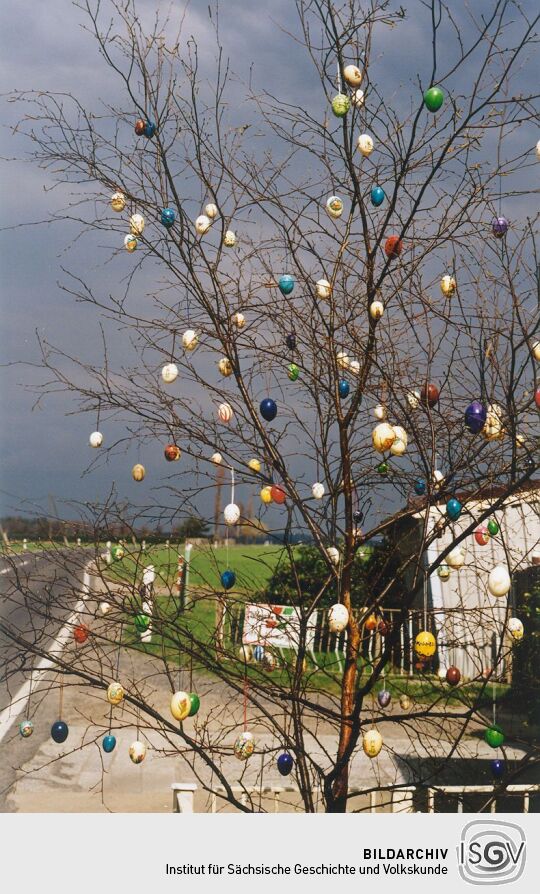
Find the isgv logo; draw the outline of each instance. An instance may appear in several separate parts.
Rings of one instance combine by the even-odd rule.
[[[507,884],[517,880],[524,871],[526,856],[526,839],[523,830],[517,824],[488,820],[476,820],[467,824],[462,831],[460,843],[458,847],[458,862],[460,875],[463,880],[471,884],[484,885],[498,885]]]

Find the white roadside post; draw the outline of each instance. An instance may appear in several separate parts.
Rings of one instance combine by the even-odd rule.
[[[106,545],[106,550],[104,554],[105,561],[107,565],[110,565],[112,561],[112,556],[111,552],[112,542],[107,540]]]
[[[150,617],[151,619],[153,611],[153,600],[152,600],[154,584],[156,575],[154,565],[149,565],[144,569],[142,582],[145,589],[146,598],[142,605],[142,611]],[[149,628],[140,634],[141,641],[146,643],[152,641],[152,626],[150,622]]]
[[[23,550],[25,550],[26,551],[28,547],[28,543],[27,538],[23,538]]]

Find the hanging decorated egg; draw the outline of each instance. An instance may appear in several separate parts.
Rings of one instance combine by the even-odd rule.
[[[73,635],[75,641],[79,644],[84,644],[87,640],[90,634],[89,628],[84,624],[79,624],[74,628]]]
[[[334,566],[338,566],[340,562],[341,558],[339,550],[335,547],[328,547],[326,552],[329,559]]]
[[[253,458],[248,461],[248,466],[253,472],[258,473],[261,471],[261,462],[257,458]]]
[[[233,751],[235,757],[241,761],[245,761],[253,754],[255,747],[255,740],[253,734],[245,730],[234,742]]]
[[[224,519],[226,524],[230,526],[235,525],[238,521],[240,517],[240,510],[237,504],[231,503],[225,507],[224,512]]]
[[[112,752],[116,746],[116,738],[113,734],[108,734],[103,737],[102,743],[102,747],[104,752],[108,754]]]
[[[178,368],[176,364],[171,362],[163,366],[161,373],[162,379],[166,384],[170,384],[174,382],[178,376],[179,372]]]
[[[465,412],[465,424],[471,433],[476,434],[481,432],[486,422],[487,417],[487,413],[486,409],[480,401],[474,400],[467,408]]]
[[[485,730],[484,737],[488,745],[493,748],[497,748],[503,745],[505,740],[505,736],[501,727],[497,724],[493,724]]]
[[[330,217],[336,219],[340,218],[342,214],[344,209],[344,205],[342,200],[337,196],[330,196],[327,200],[326,205],[326,209]]]
[[[360,372],[360,363],[359,361],[355,359],[351,359],[349,363],[349,368],[348,366],[349,372],[353,375],[358,376]]]
[[[330,297],[332,291],[332,287],[328,280],[323,278],[316,282],[316,293],[319,298],[326,300]]]
[[[386,461],[382,461],[377,467],[377,472],[381,475],[387,475],[389,471],[389,465]]]
[[[451,570],[449,566],[445,563],[441,563],[437,569],[437,574],[441,581],[446,581],[450,578]]]
[[[190,708],[188,716],[191,717],[195,716],[198,712],[200,708],[200,698],[196,692],[189,693]]]
[[[431,408],[435,407],[439,400],[440,395],[439,390],[436,385],[430,383],[423,386],[421,390],[421,400],[424,405]]]
[[[371,319],[377,321],[382,318],[384,311],[384,306],[382,302],[377,300],[371,303],[369,308],[369,312]]]
[[[134,618],[134,624],[136,629],[139,634],[146,632],[150,628],[151,621],[150,617],[146,614],[142,613],[137,613]]]
[[[294,382],[299,378],[300,372],[300,368],[294,363],[290,363],[287,368],[287,374],[289,379]]]
[[[260,413],[263,418],[267,421],[271,421],[276,418],[277,412],[277,404],[272,398],[266,398],[261,401],[260,406]]]
[[[207,215],[200,215],[195,222],[195,227],[197,234],[202,235],[206,234],[210,228],[212,223],[210,219]]]
[[[204,209],[204,214],[212,220],[216,218],[218,214],[218,210],[217,206],[213,203],[208,203]]]
[[[109,684],[107,691],[107,699],[111,705],[117,705],[124,699],[125,693],[123,686],[117,681],[114,681]]]
[[[280,486],[276,485],[271,485],[271,493],[272,501],[279,505],[285,504],[286,500],[286,492]]]
[[[492,222],[492,229],[493,235],[497,238],[503,238],[506,234],[508,230],[509,226],[507,219],[503,216],[499,216],[494,218]]]
[[[374,147],[374,142],[371,136],[365,133],[360,135],[357,140],[357,147],[359,152],[365,157],[369,157],[373,151]]]
[[[387,410],[385,406],[379,403],[373,410],[373,414],[377,420],[384,421],[387,417]]]
[[[150,120],[146,120],[144,130],[144,136],[149,139],[153,138],[156,132],[156,124]]]
[[[114,561],[119,561],[124,558],[125,552],[124,548],[120,545],[116,545],[118,546],[113,546],[111,550],[111,555]]]
[[[495,759],[490,762],[490,767],[491,773],[494,779],[500,779],[504,776],[506,769],[505,761],[501,759]]]
[[[173,444],[168,444],[164,449],[164,453],[165,459],[169,462],[173,462],[179,460],[181,456],[181,450],[177,445]]]
[[[261,489],[260,494],[261,501],[265,504],[268,504],[272,502],[272,491],[270,486],[266,486]]]
[[[407,392],[407,401],[412,410],[417,409],[420,403],[421,398],[419,390],[412,390]]]
[[[536,361],[540,362],[540,341],[535,341],[532,345],[531,351],[533,356]]]
[[[145,477],[145,468],[142,464],[138,463],[133,466],[132,471],[132,475],[133,479],[137,482],[141,482]]]
[[[224,236],[223,242],[224,246],[229,247],[234,247],[237,241],[237,238],[235,232],[231,230],[227,230]]]
[[[371,204],[375,207],[379,207],[383,202],[386,196],[383,188],[379,185],[372,187],[370,195]]]
[[[371,729],[363,735],[362,742],[362,746],[365,753],[369,758],[375,758],[380,753],[383,743],[382,735],[375,729]]]
[[[454,277],[447,274],[442,277],[440,281],[440,287],[442,294],[446,297],[451,297],[454,293],[456,289],[456,281]]]
[[[395,435],[395,439],[390,449],[391,454],[397,456],[403,456],[406,452],[408,441],[408,436],[404,429],[400,426],[393,426]]]
[[[236,582],[236,577],[235,573],[231,570],[227,569],[228,570],[223,571],[220,578],[221,579],[221,583],[225,590],[229,590],[233,587]]]
[[[461,673],[457,667],[452,666],[447,669],[445,677],[447,682],[450,686],[455,686],[459,684],[461,677]]]
[[[175,211],[171,208],[164,208],[161,212],[161,221],[162,225],[169,229],[173,226],[176,218]]]
[[[389,259],[394,259],[398,258],[402,251],[403,246],[402,241],[397,235],[392,235],[386,239],[384,247],[385,253]]]
[[[389,690],[384,689],[378,692],[377,699],[379,704],[382,708],[386,708],[390,704],[391,700],[391,694]]]
[[[489,541],[490,537],[488,530],[486,526],[482,525],[477,528],[474,533],[474,537],[477,544],[482,546],[486,545]]]
[[[121,212],[125,209],[126,203],[126,198],[122,192],[117,191],[112,194],[111,199],[111,205],[112,209],[116,212]]]
[[[350,392],[350,387],[348,382],[344,379],[340,379],[338,383],[338,392],[341,399],[347,398]]]
[[[241,661],[247,664],[253,660],[253,651],[250,645],[245,644],[240,646],[238,650],[238,656]]]
[[[491,537],[496,536],[499,532],[500,528],[498,522],[493,518],[488,520],[487,527],[488,532]]]
[[[503,421],[503,410],[498,404],[490,404],[487,409],[486,421],[482,432],[487,441],[503,439],[505,432]]]
[[[402,710],[407,711],[412,707],[412,700],[407,694],[403,693],[400,697],[399,702]]]
[[[366,618],[364,623],[364,627],[369,633],[373,632],[377,629],[378,623],[377,616],[373,613]]]
[[[386,422],[383,422],[376,426],[372,433],[372,442],[375,450],[380,453],[384,453],[390,449],[396,438],[394,428]]]
[[[419,496],[423,496],[426,492],[427,486],[425,480],[421,479],[417,479],[415,482],[414,487],[415,493]]]
[[[172,696],[170,702],[170,711],[174,719],[181,721],[188,717],[191,707],[191,702],[189,693],[182,691],[177,691]]]
[[[278,287],[283,296],[287,296],[291,294],[294,289],[295,285],[295,281],[293,276],[289,274],[284,274],[279,277],[278,283]]]
[[[233,370],[233,366],[231,361],[228,357],[224,357],[219,360],[218,365],[218,370],[224,377],[228,377],[232,374]]]
[[[312,485],[312,494],[314,498],[318,500],[323,498],[325,491],[324,483],[316,482]]]
[[[440,87],[434,86],[425,91],[423,98],[425,107],[432,113],[436,112],[442,107],[444,100],[444,93]]]
[[[90,434],[89,441],[90,446],[94,448],[98,448],[102,446],[103,440],[103,435],[100,431],[95,431]]]
[[[52,738],[56,743],[60,744],[66,741],[69,733],[69,729],[67,724],[64,721],[58,720],[51,727],[50,733]]]
[[[134,213],[130,218],[130,230],[132,235],[137,236],[141,236],[144,230],[145,226],[145,221],[143,216],[138,213]]]
[[[524,634],[524,626],[520,619],[516,617],[511,617],[508,621],[508,630],[514,640],[518,641],[522,639]]]
[[[138,243],[137,238],[133,235],[129,234],[124,237],[124,246],[126,250],[130,253],[134,252],[136,250]]]
[[[328,612],[328,624],[330,632],[338,634],[345,630],[349,622],[349,613],[347,607],[340,603],[333,604]]]
[[[186,351],[190,352],[194,351],[197,347],[199,342],[199,337],[195,331],[191,329],[187,329],[183,334],[182,339],[182,344]]]
[[[259,644],[254,646],[253,651],[253,657],[256,662],[261,663],[263,660],[265,654],[265,650],[263,646]]]
[[[450,520],[455,521],[458,519],[461,514],[462,508],[462,504],[458,499],[454,498],[450,498],[446,504],[446,511],[448,516]]]
[[[277,758],[277,768],[280,775],[285,777],[290,775],[294,765],[294,761],[292,755],[287,751],[283,751]]]
[[[131,761],[135,764],[139,764],[143,762],[146,756],[146,744],[139,740],[135,740],[130,746],[129,751],[129,756]]]
[[[363,89],[358,89],[352,92],[351,101],[353,105],[357,108],[361,108],[364,104],[365,96]]]
[[[289,350],[293,350],[295,349],[297,345],[297,341],[295,333],[291,333],[286,336],[286,337],[285,341],[286,345]]]
[[[236,327],[240,330],[244,328],[246,324],[246,320],[244,315],[240,312],[235,312],[237,313],[233,314],[232,321]]]
[[[361,70],[357,66],[353,64],[348,64],[343,70],[343,75],[344,79],[349,86],[354,87],[358,87],[361,83],[363,75]]]
[[[339,351],[336,355],[336,361],[338,368],[343,369],[350,369],[350,359],[348,355],[343,351]]]
[[[357,524],[361,524],[364,518],[364,513],[360,510],[355,510],[353,513],[353,521]]]
[[[511,587],[511,579],[507,567],[500,565],[496,565],[491,571],[488,578],[488,591],[495,597],[503,597],[508,593]]]
[[[136,120],[134,127],[135,133],[138,137],[144,135],[145,127],[146,123],[142,118],[141,120],[140,118]]]
[[[110,603],[106,602],[107,601],[103,601],[99,603],[99,609],[100,613],[104,616],[110,611],[111,607]]]
[[[28,719],[24,719],[26,720],[21,721],[19,725],[19,734],[24,738],[29,738],[32,734],[34,730],[34,725],[32,721]]]
[[[215,452],[211,457],[211,462],[217,465],[219,465],[223,462],[223,458],[221,454],[219,452]]]
[[[273,672],[277,667],[277,660],[274,654],[268,650],[265,650],[262,661],[263,669],[268,672]]]
[[[461,546],[457,546],[447,554],[446,561],[449,567],[453,569],[458,570],[464,565],[465,559],[465,551]]]
[[[346,115],[350,108],[350,101],[347,95],[339,93],[332,99],[332,110],[335,116],[341,118]]]
[[[414,647],[417,655],[423,658],[430,658],[435,654],[436,648],[436,640],[432,633],[424,630],[419,632],[416,637]]]
[[[232,420],[234,414],[231,406],[227,403],[221,403],[218,408],[218,416],[221,422],[228,423]]]

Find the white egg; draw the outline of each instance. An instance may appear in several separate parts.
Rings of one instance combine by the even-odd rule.
[[[331,294],[332,290],[331,284],[325,279],[320,279],[316,284],[316,292],[318,297],[325,300],[329,298]]]
[[[351,374],[356,376],[359,375],[360,369],[360,363],[357,359],[352,359],[349,364],[349,370]]]
[[[194,351],[198,345],[199,341],[199,337],[195,331],[190,328],[183,333],[182,340],[183,347],[188,351]]]
[[[211,226],[211,222],[210,218],[206,215],[200,215],[195,222],[195,227],[196,231],[199,235],[203,235],[208,232]]]
[[[407,400],[410,406],[413,410],[417,409],[420,403],[421,397],[419,390],[412,390],[407,393]]]
[[[227,230],[225,234],[223,242],[226,247],[232,247],[236,244],[237,238],[235,232],[231,230]]]
[[[219,465],[223,462],[223,458],[221,454],[219,452],[215,452],[211,457],[211,461],[215,464]]]
[[[135,236],[139,236],[143,233],[145,226],[145,222],[144,218],[141,214],[137,213],[130,216],[130,228],[131,234]]]
[[[362,80],[363,75],[360,68],[353,64],[349,64],[344,68],[343,73],[344,80],[352,87],[358,87]]]
[[[312,485],[312,494],[315,499],[322,499],[325,492],[325,488],[323,484],[319,482],[317,482]]]
[[[511,587],[511,579],[507,567],[500,565],[496,565],[491,571],[488,578],[488,589],[491,594],[496,597],[503,597],[508,593]]]
[[[369,310],[370,316],[373,320],[379,320],[383,316],[384,310],[384,304],[380,301],[375,301],[370,304]]]
[[[464,565],[465,559],[465,552],[462,546],[459,545],[453,549],[449,553],[446,558],[446,562],[449,567],[453,569],[460,569]]]
[[[98,448],[102,446],[103,440],[103,435],[100,431],[95,431],[90,434],[89,440],[90,446],[94,448]]]
[[[224,512],[224,520],[227,525],[235,525],[238,521],[240,517],[240,510],[237,504],[231,503],[225,507]]]
[[[364,91],[361,89],[357,89],[352,93],[351,100],[353,105],[358,108],[362,107],[364,103],[365,97]]]
[[[350,360],[348,355],[344,351],[339,351],[336,355],[337,366],[342,369],[348,369],[350,364]]]
[[[444,296],[449,297],[453,295],[456,289],[456,281],[454,277],[447,274],[442,277],[440,281],[440,287],[441,291]]]
[[[339,565],[340,559],[340,555],[339,550],[335,547],[327,547],[327,554],[332,564],[336,566]]]
[[[360,152],[364,157],[368,157],[372,153],[374,148],[374,144],[373,140],[371,136],[367,134],[361,134],[358,138],[357,143],[357,147]]]
[[[328,624],[329,628],[332,633],[341,633],[347,627],[349,620],[349,613],[347,608],[343,604],[337,603],[332,605],[328,612]]]
[[[524,632],[524,628],[523,624],[520,619],[515,617],[511,617],[508,621],[508,630],[511,635],[515,640],[519,640],[523,638]]]
[[[372,443],[375,450],[380,453],[384,453],[390,449],[396,439],[394,428],[386,422],[383,422],[376,426],[372,433]]]
[[[162,378],[165,383],[169,384],[175,381],[178,376],[179,372],[177,365],[174,363],[168,363],[163,366],[161,373]]]
[[[373,413],[376,419],[383,422],[387,417],[387,410],[381,403],[374,408]]]
[[[226,423],[231,421],[233,417],[233,410],[229,403],[223,403],[219,405],[218,412],[218,416],[221,421]]]
[[[342,215],[344,208],[343,201],[337,196],[330,196],[326,203],[326,209],[328,213],[332,218],[337,219]]]
[[[204,211],[206,216],[212,220],[216,218],[218,214],[218,210],[217,206],[213,203],[208,203],[205,207]]]
[[[242,313],[238,312],[233,315],[232,320],[238,329],[243,329],[246,323],[245,317]]]

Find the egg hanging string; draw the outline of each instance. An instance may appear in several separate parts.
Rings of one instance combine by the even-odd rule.
[[[248,693],[248,682],[247,675],[248,674],[244,673],[243,696],[243,720],[244,732],[247,732],[247,715]]]

